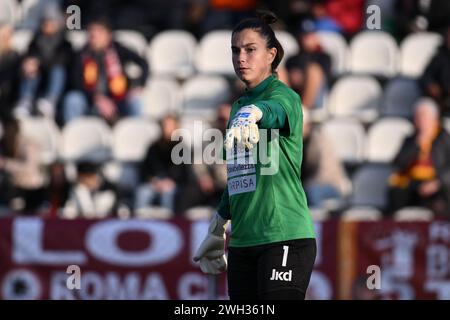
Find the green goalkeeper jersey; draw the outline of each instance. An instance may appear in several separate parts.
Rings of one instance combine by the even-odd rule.
[[[256,148],[250,151],[236,151],[232,154],[228,151],[227,158],[228,183],[218,207],[218,212],[224,219],[231,219],[231,232],[230,247],[245,247],[289,240],[315,237],[312,220],[308,208],[305,193],[300,178],[300,172],[303,148],[302,129],[303,121],[300,97],[292,90],[272,75],[267,78],[253,89],[246,90],[245,94],[232,105],[230,120],[242,106],[254,104],[263,111],[263,117],[258,123],[260,130],[260,140]]]

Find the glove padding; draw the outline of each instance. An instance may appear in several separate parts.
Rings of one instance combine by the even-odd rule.
[[[261,110],[257,106],[253,105],[249,105],[240,108],[233,118],[231,122],[230,127],[227,131],[225,142],[225,147],[229,150],[233,148],[235,139],[239,149],[248,148],[246,149],[251,149],[258,143],[259,139],[259,129],[256,123],[262,118],[263,114]]]
[[[227,270],[227,261],[224,248],[225,244],[225,231],[227,227],[228,221],[223,219],[217,212],[213,217],[210,224],[207,235],[196,252],[193,259],[195,262],[199,262],[202,272],[215,275]]]

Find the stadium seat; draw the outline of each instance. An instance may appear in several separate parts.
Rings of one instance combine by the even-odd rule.
[[[328,210],[319,208],[309,208],[310,213],[312,218],[314,222],[320,222],[328,220],[330,218],[330,214]]]
[[[17,14],[16,27],[32,30],[37,30],[39,26],[39,21],[44,7],[43,4],[52,2],[50,0],[24,0],[20,1],[13,1],[17,3],[16,7],[18,15]]]
[[[379,84],[374,78],[367,76],[357,76],[351,75],[340,78],[334,85],[328,97],[327,105],[328,111],[332,116],[347,116],[354,117],[366,123],[371,122],[377,118],[379,110],[378,109],[381,103],[382,94],[382,90]]]
[[[191,147],[195,148],[195,150],[199,151],[203,150],[203,144],[209,142],[207,141],[204,142],[203,136],[206,129],[212,128],[208,121],[206,121],[202,118],[186,116],[181,117],[181,125],[180,123],[181,129],[180,134],[183,138],[186,143],[190,143]]]
[[[219,74],[233,76],[234,74],[234,69],[232,63],[231,40],[231,30],[218,30],[216,31],[212,31],[203,36],[197,49],[195,60],[195,66],[200,73]]]
[[[18,17],[19,12],[18,11],[18,5],[17,1],[13,0],[3,0],[1,1],[0,2],[0,21],[3,22],[7,22],[13,25],[16,21]]]
[[[230,97],[231,92],[228,82],[223,78],[219,76],[214,76],[198,75],[187,80],[183,85],[181,91],[182,91],[183,107],[183,115],[187,116],[203,118],[204,119],[211,119],[215,117],[216,113],[216,109],[220,103],[227,101]]]
[[[112,153],[115,160],[124,162],[135,161],[135,162],[143,160],[148,147],[151,143],[158,139],[161,133],[159,126],[156,122],[151,121],[147,119],[132,117],[120,119],[114,126],[112,134]]]
[[[135,211],[135,217],[139,219],[143,219],[162,220],[166,220],[171,218],[174,216],[174,212],[173,212],[169,209],[163,207],[155,206],[147,206],[149,207],[140,208]]]
[[[66,33],[66,36],[68,40],[72,45],[73,49],[76,51],[81,49],[87,44],[88,38],[88,34],[86,31],[80,30],[70,30],[72,31]]]
[[[155,78],[151,77],[147,82],[142,95],[144,110],[144,114],[152,119],[159,119],[168,113],[173,113],[177,114],[181,113],[181,90],[179,85],[175,80],[164,78]]]
[[[435,53],[437,48],[442,42],[442,38],[439,34],[430,32],[421,32],[417,33],[413,33],[407,36],[402,42],[400,46],[400,55],[401,59],[400,66],[400,71],[402,75],[414,78],[416,78],[422,75],[428,63]]]
[[[31,42],[33,36],[33,32],[30,30],[22,29],[20,30],[16,30],[13,32],[12,41],[12,47],[20,54],[25,54],[28,50],[29,45]]]
[[[152,39],[147,51],[147,57],[153,75],[168,75],[184,79],[190,76],[194,73],[194,61],[197,43],[193,35],[188,32],[180,30],[172,30],[159,33]]]
[[[356,207],[353,207],[344,211],[342,214],[341,219],[348,222],[353,221],[378,221],[382,219],[382,212],[375,208],[367,206],[360,206]]]
[[[283,48],[284,52],[284,56],[281,62],[281,65],[285,65],[284,64],[288,58],[295,55],[299,53],[300,48],[297,40],[293,35],[286,31],[280,30],[276,31],[275,32],[276,36]]]
[[[444,118],[443,121],[444,127],[450,135],[450,118]]]
[[[365,132],[361,123],[357,119],[343,118],[335,118],[325,122],[322,127],[326,132],[328,137],[335,147],[335,150],[342,161],[349,163],[359,163],[363,161],[364,153]]]
[[[21,119],[21,129],[24,135],[30,137],[38,143],[40,147],[40,160],[43,165],[49,165],[57,159],[58,155],[58,148],[60,141],[60,134],[59,130],[54,121],[48,119],[44,117],[27,117]]]
[[[395,221],[403,222],[422,221],[430,221],[434,218],[434,213],[430,210],[426,208],[420,207],[405,207],[395,212],[393,217]]]
[[[413,133],[414,127],[412,123],[405,119],[401,118],[383,118],[372,124],[368,131],[366,141],[366,160],[372,162],[392,162],[399,151],[404,140],[407,136]]]
[[[130,30],[117,30],[113,32],[113,36],[115,40],[122,45],[134,51],[140,55],[144,57],[147,46],[147,41],[145,37],[140,33],[136,31]]]
[[[198,206],[190,208],[184,212],[184,216],[187,220],[192,221],[199,221],[203,220],[205,221],[209,221],[215,212],[215,208],[207,206]]]
[[[104,162],[110,159],[111,155],[111,132],[109,127],[101,118],[93,117],[80,117],[72,121],[65,125],[62,131],[62,139],[60,149],[60,153],[63,159],[67,161],[85,160],[97,162]]]
[[[420,96],[420,89],[416,81],[411,79],[399,78],[395,78],[390,81],[386,86],[384,91],[383,102],[383,109],[382,114],[386,116],[401,117],[408,118],[412,118],[413,114],[412,108],[414,103]]]
[[[360,73],[391,77],[397,73],[399,51],[395,40],[387,33],[380,31],[363,31],[358,34],[351,40],[350,45],[349,67],[352,73]]]
[[[319,31],[317,34],[322,47],[326,53],[330,55],[332,63],[332,73],[335,75],[339,75],[345,73],[347,70],[347,57],[349,49],[344,37],[340,33],[334,32],[323,31]]]
[[[389,165],[384,165],[366,164],[359,168],[354,174],[352,178],[353,189],[353,193],[350,199],[350,204],[353,206],[371,206],[381,210],[385,208],[387,204],[387,190],[389,177],[393,170],[393,168]]]

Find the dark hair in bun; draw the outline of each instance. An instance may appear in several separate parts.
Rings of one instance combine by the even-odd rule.
[[[276,72],[276,70],[282,59],[284,55],[284,51],[280,43],[276,37],[274,32],[270,25],[276,22],[277,18],[275,14],[269,11],[264,11],[260,10],[262,11],[257,11],[255,18],[248,18],[243,20],[236,25],[232,32],[232,35],[246,29],[251,29],[259,33],[266,41],[267,48],[276,48],[277,52],[276,56],[272,63],[272,72]]]

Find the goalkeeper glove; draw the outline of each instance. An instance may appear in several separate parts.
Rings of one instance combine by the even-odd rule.
[[[227,261],[224,248],[225,246],[225,232],[229,221],[224,219],[216,212],[210,223],[207,235],[195,253],[193,260],[200,263],[201,271],[207,274],[218,274],[227,270]]]
[[[225,142],[225,147],[229,150],[233,148],[235,139],[237,143],[237,147],[241,149],[244,148],[252,149],[259,141],[259,134],[258,127],[256,123],[262,118],[263,114],[261,110],[256,106],[252,105],[241,107],[232,120],[230,127],[227,131]]]

